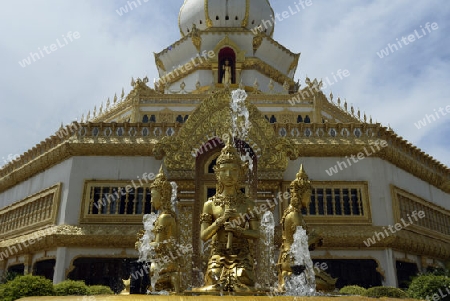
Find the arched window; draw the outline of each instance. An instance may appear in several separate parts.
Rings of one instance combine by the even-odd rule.
[[[302,123],[303,121],[303,119],[301,115],[298,115],[297,119],[297,123]]]
[[[180,123],[184,123],[184,120],[182,116],[180,115],[178,115],[176,119],[176,122]]]
[[[144,123],[148,123],[149,122],[149,118],[148,115],[144,115],[143,118],[142,122]]]
[[[276,117],[273,115],[272,115],[270,119],[270,123],[276,123],[277,121]]]
[[[219,52],[219,62],[218,83],[223,83],[225,72],[227,66],[230,66],[231,70],[230,69],[231,77],[231,82],[232,84],[236,83],[236,55],[234,51],[234,50],[229,47],[223,47]]]
[[[309,115],[306,115],[305,120],[304,118],[304,123],[311,123]]]

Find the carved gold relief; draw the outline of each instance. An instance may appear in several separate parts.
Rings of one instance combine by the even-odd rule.
[[[196,150],[200,148],[207,139],[207,137],[222,137],[230,132],[231,126],[230,103],[231,99],[230,90],[222,90],[204,100],[189,118],[176,136],[170,137],[165,137],[155,146],[154,151],[157,158],[164,158],[165,164],[169,170],[194,170]],[[265,119],[254,105],[247,103],[252,126],[248,136],[247,142],[260,157],[258,163],[258,171],[283,170],[287,167],[288,158],[295,159],[297,155],[293,140],[291,141],[277,136],[271,124]]]
[[[260,33],[262,32],[257,32],[259,33],[253,37],[253,53],[255,54],[257,50],[258,50],[262,43],[264,38],[264,34]]]
[[[299,61],[300,56],[300,52],[299,54],[296,54],[295,53],[294,58],[288,69],[287,73],[289,73],[291,71],[296,69]]]
[[[53,186],[24,199],[16,202],[0,210],[0,223],[2,226],[0,230],[0,238],[13,237],[18,234],[29,232],[41,227],[54,224],[58,213],[58,209],[60,201],[60,196],[61,182]]]
[[[204,0],[204,6],[205,14],[206,24],[208,28],[213,27],[213,24],[211,18],[209,16],[209,0]]]
[[[163,63],[160,58],[160,55],[155,53],[154,54],[155,58],[155,62],[158,68],[164,71],[166,71],[166,69]]]
[[[192,30],[190,34],[192,42],[196,48],[199,53],[201,50],[202,39],[200,33],[195,24],[193,24]]]
[[[245,16],[241,24],[242,27],[247,27],[249,21],[250,5],[250,0],[246,0],[246,5]]]

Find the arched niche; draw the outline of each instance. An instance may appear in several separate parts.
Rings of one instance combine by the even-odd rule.
[[[219,71],[218,82],[220,83],[224,83],[223,80],[225,72],[225,66],[230,66],[231,68],[231,84],[235,84],[236,82],[236,54],[234,50],[232,48],[228,47],[223,47],[219,52]]]

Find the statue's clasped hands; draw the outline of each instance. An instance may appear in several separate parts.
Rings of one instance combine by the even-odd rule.
[[[230,223],[229,221],[234,219],[239,216],[237,213],[236,209],[225,209],[225,210],[222,216],[218,218],[217,217],[216,224],[219,226],[225,226],[226,230],[229,231],[234,231],[231,229],[226,229],[229,228],[236,228],[232,226],[235,223]]]

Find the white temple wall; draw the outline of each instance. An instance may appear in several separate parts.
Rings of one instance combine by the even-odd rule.
[[[39,192],[54,185],[59,182],[63,183],[62,187],[61,196],[63,199],[67,194],[67,184],[69,183],[70,175],[70,171],[72,167],[72,161],[69,159],[47,169],[36,175],[1,193],[0,194],[0,208],[3,208],[14,203]]]
[[[228,34],[229,39],[235,43],[240,47],[240,50],[245,52],[245,57],[251,57],[253,53],[253,35],[249,33],[248,34],[242,33],[234,34],[230,31]],[[214,50],[219,42],[225,38],[224,34],[209,33],[207,34],[202,34],[202,45],[201,49],[207,51]],[[213,59],[217,59],[217,57]]]
[[[244,85],[248,86],[253,87],[256,78],[257,80],[259,85],[258,89],[266,93],[270,93],[269,90],[268,86],[270,82],[270,78],[266,76],[255,70],[243,70],[241,74],[241,78]],[[274,81],[273,80],[274,87],[273,92],[278,93],[282,93],[287,94],[284,90],[284,88],[278,83]]]

